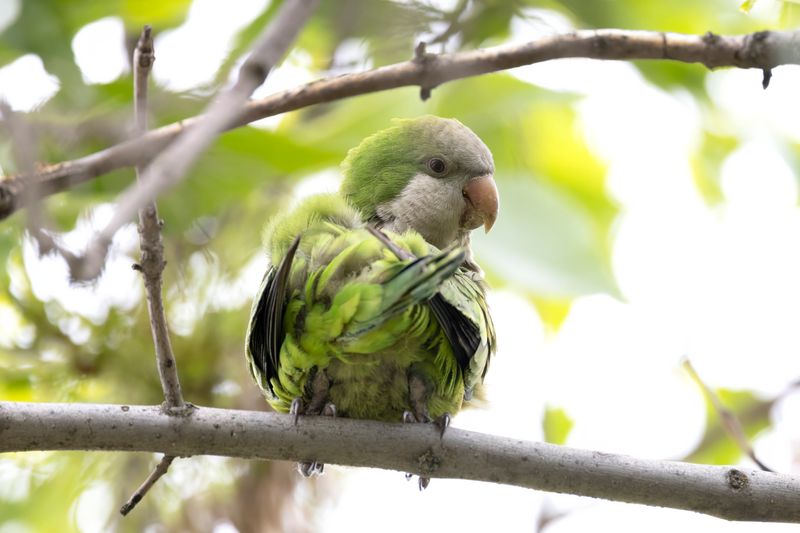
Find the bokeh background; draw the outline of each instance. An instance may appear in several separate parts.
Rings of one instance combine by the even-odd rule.
[[[340,163],[348,149],[395,118],[431,113],[460,119],[482,137],[495,155],[502,213],[493,232],[475,237],[476,255],[494,287],[490,299],[501,347],[487,378],[486,402],[455,417],[455,427],[651,458],[752,466],[725,432],[700,389],[680,365],[685,356],[741,421],[760,459],[776,471],[797,473],[800,454],[800,216],[797,172],[800,162],[800,67],[777,67],[769,90],[761,90],[761,71],[721,70],[668,62],[604,62],[576,59],[551,62],[445,84],[423,103],[414,87],[352,98],[259,121],[221,136],[183,184],[159,200],[167,247],[166,304],[185,397],[198,405],[267,410],[247,374],[242,349],[249,304],[267,263],[259,242],[262,226],[276,210],[312,193],[337,189]],[[0,456],[0,533],[127,531],[481,531],[492,530],[561,533],[576,531],[795,531],[794,526],[734,524],[686,512],[656,509],[470,482],[437,480],[422,494],[399,473],[328,466],[323,477],[304,481],[291,464],[204,457],[180,459],[132,514],[121,519],[116,510],[147,475],[156,455],[40,452]],[[245,51],[279,6],[278,0],[0,0],[0,96],[34,125],[37,159],[48,163],[79,157],[128,138],[132,128],[131,51],[143,23],[154,25],[156,52],[149,107],[153,127],[199,114],[215,91],[228,84]],[[63,259],[39,255],[20,213],[0,222],[0,400],[158,404],[162,402],[139,275],[130,268],[138,256],[136,228],[129,224],[116,236],[105,274],[91,286],[71,286]],[[722,0],[657,2],[630,0],[325,0],[289,55],[255,96],[261,96],[321,77],[362,70],[407,59],[420,39],[435,53],[524,41],[574,28],[608,27],[722,34],[797,27],[799,6],[791,2]],[[135,178],[126,168],[47,199],[44,209],[61,244],[77,252],[112,213],[114,196]],[[4,176],[16,172],[9,133],[0,132],[0,165]]]

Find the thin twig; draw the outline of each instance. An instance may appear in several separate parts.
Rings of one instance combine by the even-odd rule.
[[[163,273],[166,264],[161,229],[163,223],[159,219],[155,201],[149,203],[139,210],[139,228],[141,259],[136,269],[142,273],[145,288],[158,371],[165,399],[164,408],[169,413],[182,412],[186,407],[182,394],[178,373],[169,335],[162,295]],[[145,25],[133,54],[135,134],[139,136],[147,131],[147,95],[149,74],[155,59],[151,26]],[[171,455],[165,455],[155,469],[140,487],[122,507],[119,512],[124,516],[128,514],[146,494],[159,478],[165,474],[175,457]],[[137,179],[141,179],[143,169],[141,165],[136,165]]]
[[[126,503],[122,505],[119,512],[124,516],[128,514],[142,499],[152,487],[162,476],[166,474],[170,466],[176,457],[173,455],[164,455],[160,461],[148,477],[136,491],[132,495]]]
[[[291,416],[274,413],[198,407],[190,417],[180,418],[165,415],[159,406],[145,406],[0,402],[0,452],[47,450],[86,450],[158,452],[179,456],[210,455],[304,462],[312,458],[324,463],[398,470],[398,483],[402,483],[402,471],[434,478],[470,479],[655,506],[689,510],[732,520],[771,521],[800,523],[800,476],[774,473],[735,466],[715,466],[637,458],[473,432],[451,427],[442,438],[434,425],[392,423],[332,417],[305,417],[295,426]]]
[[[31,124],[18,113],[13,110],[7,102],[0,100],[0,114],[3,118],[3,123],[12,141],[12,153],[17,167],[23,175],[32,175],[35,170],[37,143]],[[40,256],[56,251],[63,256],[70,266],[74,264],[79,258],[59,245],[56,241],[45,229],[45,216],[41,207],[41,195],[35,179],[30,181],[22,190],[22,202],[28,206],[27,213],[27,230],[38,246],[38,252]]]
[[[689,63],[700,63],[710,68],[729,67],[766,69],[785,64],[800,64],[800,31],[770,31],[736,36],[692,35],[646,31],[606,29],[602,30],[582,30],[546,37],[520,45],[507,45],[450,54],[427,54],[427,62],[412,60],[357,73],[321,79],[247,103],[244,112],[230,119],[224,128],[233,129],[263,118],[354,96],[409,86],[435,87],[449,81],[518,67],[555,59],[579,57],[612,60],[664,59]],[[38,183],[40,195],[51,195],[120,168],[146,163],[168,148],[179,135],[193,128],[206,117],[201,115],[156,129],[137,139],[127,141],[78,159],[45,166],[30,177]],[[0,220],[24,205],[21,195],[26,176],[13,176],[0,181]]]
[[[318,0],[287,0],[259,38],[253,50],[240,69],[236,83],[216,96],[196,125],[169,146],[147,167],[137,185],[129,187],[118,197],[117,206],[111,220],[93,239],[88,246],[87,260],[81,272],[73,274],[79,279],[92,279],[99,275],[105,256],[103,252],[115,234],[139,209],[182,180],[199,156],[205,151],[221,132],[232,127],[243,113],[245,104],[251,95],[264,81],[271,70],[286,52],[316,7]]]
[[[174,357],[171,346],[162,296],[163,272],[166,264],[161,229],[163,223],[159,218],[155,202],[150,202],[139,211],[139,229],[141,253],[141,260],[136,268],[142,272],[150,317],[150,322],[160,377],[167,410],[182,410],[185,404],[182,395]],[[147,128],[147,87],[148,77],[154,60],[153,41],[150,27],[145,25],[134,53],[134,82],[135,126],[137,135],[143,135]],[[137,165],[136,170],[137,178],[141,181],[144,170],[141,165]]]
[[[684,368],[701,389],[720,419],[720,423],[724,430],[733,440],[742,452],[747,456],[761,469],[768,472],[775,472],[757,458],[757,457],[742,426],[737,417],[731,410],[727,408],[719,397],[700,377],[687,357],[683,362]]]

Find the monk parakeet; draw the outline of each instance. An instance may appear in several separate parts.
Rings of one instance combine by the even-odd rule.
[[[371,135],[349,152],[343,164],[344,180],[339,193],[312,196],[288,213],[274,218],[264,233],[271,264],[253,302],[246,342],[246,353],[252,375],[274,410],[295,414],[320,414],[390,421],[423,422],[438,421],[442,430],[484,377],[495,346],[494,328],[486,303],[482,272],[474,261],[470,248],[470,231],[483,225],[488,232],[498,215],[498,194],[493,178],[494,166],[491,152],[475,134],[457,120],[428,116],[396,121],[392,127]],[[322,469],[317,463],[301,463],[305,475]]]

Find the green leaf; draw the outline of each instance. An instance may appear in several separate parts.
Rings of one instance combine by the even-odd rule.
[[[498,181],[501,203],[500,215],[490,235],[473,232],[473,244],[480,264],[489,272],[545,298],[572,298],[580,295],[603,292],[615,295],[619,294],[607,257],[605,232],[596,225],[587,209],[568,195],[552,185],[527,177]]]
[[[707,421],[705,434],[697,448],[683,460],[691,462],[706,464],[736,464],[743,455],[742,451],[733,439],[726,432],[721,423],[717,412],[712,403],[706,398],[706,415]],[[719,388],[716,392],[720,400],[738,419],[746,435],[750,440],[770,425],[769,414],[775,400],[762,400],[750,391],[736,391]]]
[[[752,9],[756,2],[756,0],[745,0],[740,4],[739,9],[744,12],[747,13]]]
[[[565,445],[570,432],[574,425],[574,421],[566,412],[563,408],[549,406],[546,406],[543,421],[544,438],[546,442],[558,445]]]

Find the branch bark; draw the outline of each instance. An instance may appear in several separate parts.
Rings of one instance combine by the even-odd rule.
[[[709,33],[702,36],[645,31],[606,29],[602,30],[584,30],[546,37],[520,45],[505,45],[484,49],[443,55],[425,54],[422,58],[358,73],[317,80],[246,104],[242,113],[230,117],[222,127],[228,129],[239,127],[259,119],[334,100],[407,86],[417,86],[429,90],[448,81],[509,69],[555,59],[576,57],[611,60],[664,59],[690,63],[700,63],[709,68],[723,67],[756,68],[767,71],[782,64],[800,64],[800,31],[768,31],[736,36],[722,36]],[[119,168],[145,164],[165,149],[183,132],[196,126],[206,115],[201,115],[154,130],[139,138],[118,144],[102,151],[75,160],[44,166],[34,174],[8,177],[0,181],[0,219],[5,218],[24,205],[22,191],[28,178],[38,187],[37,193],[46,197]]]
[[[383,468],[437,478],[471,479],[641,504],[689,510],[731,520],[768,521],[800,523],[800,477],[742,468],[649,460],[488,435],[450,427],[442,439],[434,425],[390,423],[329,417],[303,417],[295,427],[290,416],[273,413],[200,408],[183,417],[166,416],[159,406],[143,406],[0,402],[0,452],[47,450],[91,450],[159,452],[175,456],[210,455],[307,462],[311,457],[325,463]]]

